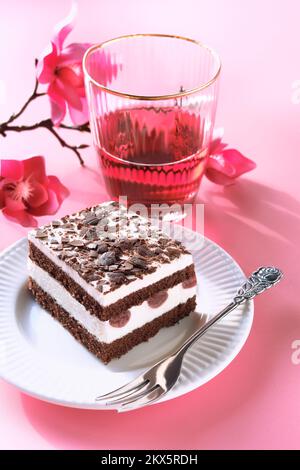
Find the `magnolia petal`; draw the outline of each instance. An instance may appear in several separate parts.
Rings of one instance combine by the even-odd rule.
[[[58,92],[59,92],[61,97],[68,105],[73,107],[79,110],[81,110],[81,103],[80,96],[77,91],[76,87],[73,86],[66,83],[59,79],[56,82],[56,88]]]
[[[57,177],[53,175],[49,175],[51,176],[48,176],[48,188],[55,192],[58,200],[60,204],[70,195],[70,192],[67,187],[65,187]]]
[[[60,124],[63,120],[65,116],[66,112],[66,105],[65,101],[61,96],[58,90],[57,89],[56,82],[53,82],[48,88],[47,93],[50,99],[51,113],[51,119],[55,126],[59,126]]]
[[[252,170],[257,166],[254,162],[243,155],[238,151],[234,149],[225,149],[222,153],[215,155],[211,155],[208,157],[205,175],[206,175],[208,179],[217,184],[224,185],[229,185],[234,183],[235,179],[243,174]]]
[[[4,208],[2,211],[3,215],[9,220],[16,222],[25,227],[37,227],[37,220],[30,214],[24,210],[16,211],[11,210],[8,208]]]
[[[9,159],[4,159],[0,161],[0,176],[3,178],[12,179],[13,181],[18,180],[23,178],[23,165],[22,161],[15,160]]]
[[[85,98],[81,98],[81,110],[76,109],[71,106],[68,106],[70,117],[74,125],[81,125],[87,122],[88,122],[89,118],[88,108],[87,104],[87,100]]]
[[[68,190],[60,181],[56,176],[51,175],[47,178],[45,168],[45,159],[41,156],[35,156],[22,161],[8,160],[1,161],[3,173],[0,183],[0,207],[5,217],[24,226],[37,226],[37,220],[32,216],[52,215],[57,212],[63,201],[69,194]],[[9,176],[5,178],[4,174]]]
[[[12,198],[10,192],[4,190],[3,194],[4,196],[4,206],[9,210],[14,212],[19,211],[25,210],[27,208],[26,207],[22,199],[16,199]]]
[[[45,160],[43,156],[34,156],[29,158],[22,161],[23,167],[23,178],[26,179],[30,178],[28,179],[34,178],[34,180],[42,184],[43,184],[47,181],[45,165]]]
[[[54,102],[51,98],[50,100],[51,112],[51,119],[53,123],[55,126],[59,126],[62,122],[65,116],[66,112],[66,106],[64,105],[62,106],[55,101]]]
[[[84,85],[84,80],[81,65],[79,64],[75,64],[71,67],[64,67],[60,68],[59,73],[58,83],[62,83],[64,87],[65,86],[69,87],[73,89],[82,88]]]
[[[215,138],[211,143],[209,148],[211,156],[222,152],[228,144],[222,142],[222,137],[217,137],[219,138]]]
[[[205,174],[206,177],[211,181],[216,184],[227,186],[232,184],[235,182],[235,178],[231,178],[222,173],[211,168],[207,168]]]
[[[223,156],[225,160],[226,160],[234,167],[235,171],[235,177],[238,177],[245,173],[250,171],[256,168],[256,163],[252,160],[246,157],[236,149],[225,149],[223,152]]]
[[[73,1],[71,9],[69,13],[66,18],[65,18],[56,25],[54,31],[53,41],[57,48],[58,52],[62,52],[61,51],[63,47],[63,44],[66,38],[72,30],[74,25],[74,21],[77,14],[77,9],[78,11],[77,4]]]
[[[33,208],[42,206],[43,205],[48,201],[48,193],[45,187],[41,184],[36,181],[32,181],[30,184],[31,188],[31,192],[29,197],[27,198],[26,203],[29,207],[33,207]]]
[[[36,216],[48,215],[52,215],[56,213],[65,198],[69,195],[69,191],[60,181],[56,176],[50,175],[48,178],[47,197],[48,195],[47,201],[42,205],[38,207],[30,207],[29,210],[30,213]]]
[[[2,189],[0,189],[0,211],[5,205],[5,198],[4,193]]]
[[[58,56],[57,55],[57,49],[55,44],[52,41],[43,53],[37,64],[37,78],[39,83],[43,84],[47,83],[51,83],[55,77],[54,71],[57,65]]]
[[[59,67],[71,66],[72,65],[76,63],[80,64],[81,67],[83,57],[86,51],[91,45],[90,43],[72,43],[64,48],[61,52],[61,53],[58,59],[58,63]]]
[[[206,169],[211,169],[215,171],[219,172],[227,176],[228,177],[234,177],[235,175],[235,169],[231,163],[227,160],[224,158],[223,153],[219,153],[219,154],[209,156]]]
[[[59,208],[60,204],[57,195],[54,191],[48,189],[47,194],[47,202],[44,204],[38,207],[30,207],[28,210],[30,213],[36,216],[51,215],[55,214]]]

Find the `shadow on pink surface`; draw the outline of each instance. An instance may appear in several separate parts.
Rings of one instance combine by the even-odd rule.
[[[97,204],[110,199],[107,193],[100,170],[96,166],[90,165],[89,159],[83,168],[79,166],[68,172],[67,176],[64,177],[64,183],[69,189],[71,196],[65,200],[59,212],[55,217],[60,217],[65,214],[69,214],[90,206]],[[53,216],[44,219],[39,221],[39,225],[43,225],[53,219]]]
[[[241,179],[236,185],[221,188],[211,184],[204,193],[206,232],[207,236],[215,234],[221,242],[229,242],[233,249],[243,250],[247,247],[252,249],[255,256],[260,257],[266,242],[270,242],[271,255],[281,247],[280,242],[288,248],[293,246],[299,250],[300,220],[300,202],[288,194],[251,180]],[[233,248],[232,241],[236,242]],[[265,241],[261,244],[261,240]]]
[[[291,405],[297,401],[297,387],[290,387],[292,381],[299,384],[299,372],[291,362],[291,344],[300,328],[299,315],[290,301],[293,282],[299,275],[297,263],[291,264],[291,259],[296,259],[298,249],[300,204],[289,195],[263,185],[244,179],[236,185],[223,190],[210,184],[205,185],[202,200],[205,204],[206,235],[216,241],[233,255],[247,273],[264,264],[274,264],[283,269],[285,277],[281,285],[257,299],[253,329],[245,346],[237,358],[217,377],[196,391],[172,401],[124,414],[107,411],[79,410],[56,406],[22,395],[22,404],[28,419],[37,432],[53,446],[59,449],[106,449],[167,448],[172,449],[187,448],[278,448],[278,441],[285,448],[293,448],[292,433],[298,434],[299,411],[293,410]],[[270,409],[281,407],[282,412],[275,427],[270,421]],[[281,395],[290,395],[290,402],[281,402]],[[287,376],[287,370],[291,381],[282,381],[282,375]],[[282,298],[285,298],[285,311],[281,310]],[[284,431],[289,426],[289,435]],[[259,421],[261,429],[256,429]],[[226,432],[230,425],[231,433]]]

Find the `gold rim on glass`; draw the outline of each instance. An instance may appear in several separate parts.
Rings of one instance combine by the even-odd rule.
[[[83,69],[85,74],[92,83],[101,89],[111,94],[126,98],[138,100],[146,100],[150,101],[172,99],[178,98],[196,93],[212,85],[217,79],[220,74],[221,68],[221,61],[217,53],[210,47],[198,41],[181,36],[162,34],[139,34],[125,35],[91,46],[85,53],[83,59]],[[203,84],[195,88],[166,95],[157,95],[153,96],[129,94],[112,89],[101,84],[92,78],[90,74],[87,72],[86,61],[89,55],[98,49],[103,49],[110,44],[124,39],[135,38],[140,38],[142,37],[156,37],[178,39],[184,40],[193,43],[202,48],[206,48],[216,61],[217,63],[217,70],[211,79]]]

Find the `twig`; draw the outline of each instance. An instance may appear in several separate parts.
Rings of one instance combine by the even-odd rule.
[[[46,119],[31,125],[19,125],[21,126],[12,125],[10,124],[20,117],[30,103],[35,99],[42,96],[46,95],[46,93],[38,93],[38,87],[39,83],[36,78],[34,89],[32,93],[25,103],[17,113],[12,114],[6,122],[0,123],[0,135],[6,138],[6,133],[10,131],[19,132],[34,130],[38,128],[44,128],[49,130],[56,138],[62,146],[67,148],[73,151],[76,155],[79,160],[81,165],[84,165],[84,162],[80,154],[79,150],[83,149],[89,146],[84,144],[77,146],[68,144],[57,132],[51,119]],[[73,126],[62,124],[61,123],[59,127],[64,129],[75,130],[82,132],[90,132],[89,122],[83,124],[78,126]],[[37,59],[35,59],[35,67],[37,64]]]
[[[81,132],[90,132],[90,127],[89,122],[87,122],[81,125],[75,126],[68,125],[62,124],[61,123],[59,127],[64,129],[80,131]]]
[[[18,118],[25,110],[30,103],[30,102],[39,97],[45,95],[45,93],[37,93],[38,85],[38,81],[36,78],[34,89],[32,94],[18,112],[11,115],[10,117],[6,122],[6,124],[9,124]]]
[[[80,154],[79,150],[89,147],[85,143],[78,146],[75,145],[73,146],[67,143],[57,132],[54,128],[53,123],[51,119],[46,119],[31,125],[25,125],[19,126],[11,125],[10,126],[8,122],[0,124],[0,134],[6,137],[6,133],[11,131],[18,132],[29,131],[34,130],[38,128],[44,128],[50,131],[54,135],[61,145],[61,146],[69,149],[73,151],[76,155],[81,165],[84,165],[84,162]]]
[[[84,166],[84,162],[82,158],[78,149],[80,149],[88,147],[87,145],[83,146],[84,145],[76,146],[72,146],[66,143],[59,135],[54,129],[52,124],[52,126],[51,127],[47,127],[47,128],[57,139],[62,146],[68,148],[74,152],[77,156],[81,165]]]

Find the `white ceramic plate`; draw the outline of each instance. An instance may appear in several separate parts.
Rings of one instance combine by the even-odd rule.
[[[198,282],[197,312],[205,312],[205,314],[194,313],[173,327],[163,329],[151,340],[136,347],[120,359],[116,360],[105,366],[82,346],[57,322],[37,304],[33,301],[26,288],[27,276],[26,268],[27,248],[27,239],[22,239],[7,249],[0,257],[0,373],[3,379],[13,384],[25,393],[43,400],[66,406],[95,409],[102,409],[95,401],[96,396],[111,391],[131,380],[144,370],[179,346],[193,331],[211,315],[216,313],[230,301],[245,277],[238,265],[225,251],[211,241],[192,232],[194,239],[187,237],[186,245],[193,253]],[[163,400],[168,400],[184,394],[200,386],[221,372],[233,359],[241,349],[250,331],[253,317],[253,303],[249,302],[233,312],[208,331],[206,335],[193,346],[186,356],[178,383]],[[181,233],[187,231],[178,225],[176,231]]]

